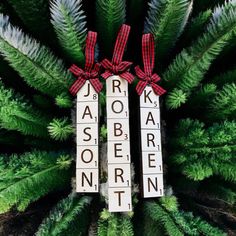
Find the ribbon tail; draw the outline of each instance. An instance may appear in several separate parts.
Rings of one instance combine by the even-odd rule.
[[[160,96],[164,94],[165,92],[166,94],[166,90],[161,87],[158,85],[154,83],[151,84],[151,85],[155,94]]]
[[[102,74],[100,75],[105,79],[106,79],[113,75],[110,71],[106,71]]]
[[[128,72],[123,72],[125,73],[121,73],[119,76],[127,81],[128,81],[129,85],[130,84],[132,83],[134,79],[134,75],[132,75],[132,74]]]
[[[147,82],[141,81],[139,81],[136,87],[136,90],[139,96],[141,95],[147,84]]]
[[[135,72],[137,76],[141,79],[144,79],[146,76],[144,72],[143,72],[139,66],[136,66],[135,68]]]
[[[97,93],[100,93],[101,89],[102,91],[103,85],[99,80],[98,78],[94,78],[96,79],[91,79],[90,82]]]
[[[77,76],[79,76],[83,71],[83,70],[74,64],[69,68],[69,70],[70,72]]]
[[[160,82],[160,78],[157,74],[153,74],[152,77],[152,82],[157,83],[159,80]]]
[[[104,67],[106,69],[111,69],[112,68],[112,64],[108,59],[104,59],[101,63],[102,67]]]
[[[85,83],[86,81],[83,79],[80,78],[76,80],[72,85],[69,90],[72,95],[75,96]]]

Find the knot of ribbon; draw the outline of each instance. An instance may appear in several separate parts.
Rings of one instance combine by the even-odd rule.
[[[123,24],[121,27],[117,37],[115,45],[113,54],[112,61],[107,60],[109,59],[104,59],[101,63],[101,64],[105,70],[105,71],[101,76],[105,79],[115,74],[126,80],[130,83],[134,80],[134,76],[130,73],[129,74],[128,70],[132,64],[132,62],[124,61],[122,61],[123,56],[125,48],[128,38],[130,30],[130,26]]]
[[[82,69],[77,66],[73,64],[70,68],[69,70],[76,76],[77,76],[77,80],[73,83],[69,90],[71,94],[75,96],[78,92],[83,86],[86,82],[88,80],[89,80],[91,84],[97,93],[98,93],[102,90],[103,86],[101,82],[100,82],[98,78],[99,76],[100,66],[99,62],[94,64],[94,55],[95,47],[97,39],[97,33],[95,32],[89,31],[86,39],[85,58],[85,67],[86,68]]]
[[[155,94],[160,96],[166,92],[167,91],[155,83],[160,82],[160,78],[156,73],[152,73],[154,66],[155,57],[155,53],[154,38],[152,34],[144,34],[142,38],[142,53],[144,66],[144,70],[143,70],[138,66],[135,67],[135,72],[137,76],[138,76],[140,80],[137,85],[136,88],[138,95],[141,95],[146,86],[149,85],[152,87]]]

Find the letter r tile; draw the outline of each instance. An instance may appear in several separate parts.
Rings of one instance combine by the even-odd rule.
[[[127,97],[128,95],[128,82],[120,77],[116,75],[114,75],[110,77],[106,80],[106,96],[108,97],[112,96],[119,97]]]

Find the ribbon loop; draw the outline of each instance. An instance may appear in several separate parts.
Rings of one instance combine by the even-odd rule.
[[[130,73],[128,71],[133,62],[123,61],[122,60],[123,56],[127,42],[130,30],[130,26],[123,24],[121,27],[117,37],[115,45],[113,54],[112,61],[107,60],[109,59],[104,59],[101,63],[105,70],[106,70],[101,76],[105,79],[106,79],[114,74],[118,75],[122,78],[126,80],[131,84],[134,78],[134,76]]]
[[[152,73],[154,68],[155,58],[155,50],[154,39],[153,35],[149,33],[150,34],[144,34],[142,38],[142,56],[143,58],[144,70],[143,70],[138,66],[135,67],[135,72],[137,76],[138,76],[140,80],[137,85],[136,88],[138,95],[141,95],[143,91],[148,84],[153,88],[154,93],[160,96],[166,92],[166,90],[165,90],[158,85],[156,84],[159,80],[160,82],[160,78],[157,74],[153,73],[155,74]]]
[[[85,84],[86,80],[89,80],[91,84],[94,88],[97,93],[101,91],[103,86],[101,82],[100,82],[98,78],[100,69],[100,66],[97,62],[94,66],[94,55],[97,38],[97,33],[95,32],[89,31],[86,39],[85,58],[85,66],[84,70],[73,64],[69,69],[74,75],[78,77],[77,79],[72,85],[69,90],[71,94],[75,96],[78,92],[83,86]]]

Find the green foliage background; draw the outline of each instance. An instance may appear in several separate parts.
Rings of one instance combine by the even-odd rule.
[[[0,155],[0,214],[13,211],[26,212],[34,204],[38,205],[40,199],[60,194],[69,196],[60,200],[45,217],[41,225],[28,235],[102,235],[116,236],[145,235],[149,236],[164,235],[174,236],[179,235],[235,235],[236,169],[236,119],[236,65],[235,61],[236,43],[236,0],[208,0],[85,0],[31,0],[27,1],[9,0],[0,3]],[[141,65],[141,41],[142,33],[153,33],[156,45],[156,72],[162,77],[161,84],[169,92],[161,98],[163,154],[165,171],[165,197],[157,199],[142,199],[136,190],[133,194],[134,211],[127,214],[112,214],[107,211],[104,195],[77,195],[74,190],[75,162],[75,117],[73,99],[68,90],[74,79],[67,69],[73,63],[83,67],[85,41],[88,30],[96,30],[99,34],[96,57],[99,61],[105,57],[111,57],[116,36],[122,23],[130,24],[132,29],[125,58]],[[131,147],[132,161],[135,168],[135,182],[134,189],[137,189],[140,170],[139,161],[140,155],[137,149],[139,128],[138,121],[131,127]],[[106,102],[105,91],[100,94],[101,118],[101,147],[106,141],[105,106]],[[138,97],[135,93],[135,82],[130,88],[130,107],[131,121],[138,119]],[[102,183],[106,182],[107,173],[101,173]]]

